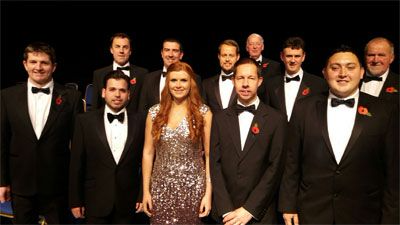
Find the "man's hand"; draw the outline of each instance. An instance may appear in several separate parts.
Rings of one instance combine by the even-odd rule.
[[[78,219],[79,218],[84,218],[85,216],[85,208],[83,207],[73,207],[75,208],[71,208],[71,211],[74,217]]]
[[[0,202],[3,203],[7,201],[10,201],[11,200],[10,187],[11,186],[2,186],[4,187],[0,187]]]
[[[296,213],[283,213],[283,217],[284,219],[285,225],[299,225],[299,223],[298,214]]]
[[[239,208],[231,212],[224,217],[223,221],[224,225],[244,225],[248,223],[252,218],[252,216],[247,210],[242,207]]]

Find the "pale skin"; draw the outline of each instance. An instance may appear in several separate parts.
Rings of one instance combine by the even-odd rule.
[[[257,71],[257,66],[253,64],[242,64],[237,67],[235,76],[233,79],[235,90],[238,95],[238,99],[242,104],[247,105],[251,104],[256,99],[257,95],[257,88],[262,84],[263,78],[258,76]],[[226,225],[240,225],[247,224],[253,217],[251,213],[247,211],[244,207],[240,207],[230,212],[223,217],[223,223]]]
[[[184,71],[170,72],[169,89],[173,98],[172,104],[167,126],[171,128],[176,128],[184,117],[187,115],[187,106],[188,96],[190,89],[190,82],[194,82],[194,80],[190,81],[190,76]],[[155,152],[153,138],[151,133],[153,122],[151,116],[148,115],[146,120],[145,139],[142,162],[143,186],[143,210],[150,218],[152,215],[153,203],[150,188],[150,184],[151,172],[153,168],[153,161],[155,156]],[[209,162],[209,147],[212,115],[209,110],[204,117],[204,136],[203,145],[205,154],[206,172],[206,190],[201,202],[199,210],[199,217],[204,217],[208,215],[211,209],[211,201],[212,189],[211,182],[209,182],[210,175]]]
[[[125,80],[121,79],[109,79],[105,88],[102,89],[102,96],[105,100],[109,108],[114,112],[118,112],[123,109],[129,100],[129,92],[128,85]],[[72,213],[75,218],[85,218],[85,207],[81,206],[79,207],[70,208]],[[135,205],[135,212],[137,213],[142,211],[142,205],[139,201]]]
[[[123,66],[128,62],[131,54],[131,48],[130,43],[128,38],[116,37],[115,37],[110,48],[110,52],[113,56],[114,60],[118,65]]]
[[[338,97],[345,98],[355,93],[358,89],[358,85],[363,76],[365,70],[361,66],[358,60],[357,56],[350,52],[339,52],[334,54],[330,57],[326,66],[322,72],[324,76],[328,83],[331,92]],[[296,213],[283,213],[283,217],[286,225],[298,225],[299,221],[298,214]]]
[[[37,87],[43,87],[47,84],[52,80],[52,75],[56,68],[56,63],[52,62],[49,55],[43,52],[31,52],[27,54],[27,59],[22,62],[25,69],[28,75],[30,82]],[[11,190],[9,185],[0,187],[0,202],[3,203],[7,201],[11,200]]]

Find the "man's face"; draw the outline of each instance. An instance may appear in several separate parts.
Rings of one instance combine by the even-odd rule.
[[[118,65],[122,66],[126,64],[129,60],[129,58],[131,54],[131,48],[130,43],[128,38],[115,37],[113,40],[112,45],[110,48],[110,51],[113,56],[114,60]]]
[[[262,41],[260,37],[254,36],[250,36],[247,41],[246,44],[246,49],[250,57],[250,58],[257,59],[261,54],[264,49],[264,44]]]
[[[367,69],[370,74],[374,76],[381,76],[387,71],[394,59],[394,53],[393,55],[390,45],[386,42],[388,41],[380,40],[375,40],[377,41],[370,42],[368,45],[367,50],[365,54],[365,60]]]
[[[239,65],[236,69],[236,73],[233,79],[235,90],[238,96],[239,101],[244,104],[247,105],[254,101],[257,95],[257,90],[260,85],[261,85],[262,81],[262,77],[258,77],[257,70],[257,66],[253,64],[241,64],[243,65]]]
[[[340,52],[334,54],[330,57],[326,66],[323,71],[323,74],[329,86],[332,93],[337,96],[343,98],[347,97],[353,94],[358,89],[359,83],[363,76],[364,70],[361,66],[357,56],[350,52]]]
[[[33,83],[33,84],[38,86],[40,87],[45,85],[49,82],[50,82],[52,78],[52,74],[55,70],[56,68],[56,64],[51,62],[50,57],[50,56],[43,52],[29,52],[28,55],[27,59],[23,61],[23,63],[24,67],[27,72],[30,79]]]
[[[181,60],[183,56],[183,52],[180,50],[180,46],[179,43],[175,42],[164,42],[163,47],[163,48],[161,51],[161,56],[163,60],[164,66],[167,68],[172,64]]]
[[[105,100],[106,103],[111,110],[115,112],[118,112],[126,106],[129,100],[129,93],[128,86],[127,82],[123,79],[109,79],[107,82],[106,87],[102,89],[102,96]]]
[[[220,66],[223,71],[227,73],[232,71],[234,64],[238,61],[240,57],[237,53],[237,50],[235,46],[231,46],[223,44],[221,47],[220,52],[218,55],[219,63],[220,61]]]
[[[298,49],[286,48],[281,52],[281,56],[280,57],[283,62],[284,63],[286,72],[290,75],[293,75],[297,73],[300,69],[303,62],[305,58],[305,54],[303,50],[302,49]]]

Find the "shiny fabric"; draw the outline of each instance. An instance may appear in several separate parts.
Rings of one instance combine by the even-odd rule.
[[[151,192],[153,203],[152,217],[150,219],[150,224],[201,224],[199,216],[199,212],[201,200],[205,193],[206,184],[205,177],[205,163],[203,155],[202,143],[194,143],[190,140],[189,133],[189,123],[185,117],[175,129],[165,126],[163,127],[159,143],[155,144],[155,158],[151,180]],[[153,121],[160,108],[160,105],[154,105],[149,111]],[[199,111],[204,115],[209,108],[203,104]]]

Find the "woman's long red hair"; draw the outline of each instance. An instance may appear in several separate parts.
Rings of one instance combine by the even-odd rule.
[[[187,98],[187,119],[189,124],[190,138],[193,142],[198,142],[202,140],[204,135],[204,124],[203,117],[199,110],[203,103],[195,79],[195,75],[190,65],[184,62],[177,62],[169,65],[166,75],[166,79],[165,86],[161,94],[160,109],[153,122],[152,133],[155,144],[160,140],[160,138],[163,126],[168,124],[168,119],[173,99],[172,95],[169,90],[170,72],[183,71],[190,75],[190,89]]]

